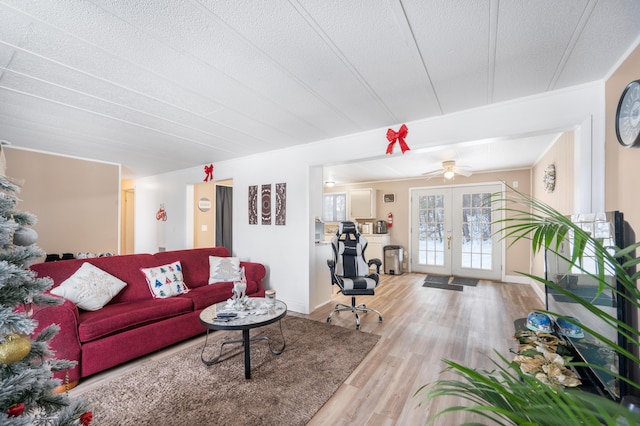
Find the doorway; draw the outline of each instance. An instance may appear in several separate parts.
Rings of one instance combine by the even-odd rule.
[[[216,185],[216,198],[215,235],[215,246],[225,246],[231,255],[232,252],[232,237],[233,189],[231,186]]]
[[[452,275],[493,280],[500,280],[502,275],[502,246],[499,237],[495,235],[496,227],[493,223],[501,217],[501,210],[490,203],[490,195],[504,190],[501,184],[413,189],[411,191],[411,271],[450,276]]]
[[[120,250],[119,254],[123,255],[126,254],[133,254],[135,249],[134,244],[134,221],[135,193],[133,188],[129,188],[122,190],[121,194],[121,229]]]
[[[201,183],[194,185],[194,248],[204,247],[224,246],[232,253],[232,244],[233,192],[233,182],[230,178],[229,180]]]

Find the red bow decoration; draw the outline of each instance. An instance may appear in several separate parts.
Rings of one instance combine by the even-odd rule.
[[[394,145],[397,140],[403,154],[408,150],[410,150],[409,146],[406,143],[404,139],[407,136],[408,130],[407,126],[403,123],[398,132],[396,132],[389,128],[387,132],[387,138],[390,142],[387,147],[386,154],[392,154]]]
[[[167,221],[167,213],[164,208],[161,207],[158,211],[156,215],[157,222],[158,221]]]
[[[209,180],[213,180],[213,171],[214,167],[213,164],[209,164],[211,165],[205,165],[204,168],[205,175],[204,182],[208,182]]]

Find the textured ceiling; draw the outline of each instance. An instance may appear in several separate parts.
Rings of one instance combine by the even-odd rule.
[[[152,0],[142,1],[0,0],[0,137],[16,146],[123,164],[124,176],[145,176],[204,164],[450,113],[602,79],[640,37],[640,2],[633,0],[501,1],[497,0],[437,1],[413,0],[233,0]],[[463,161],[465,146],[453,148]],[[540,140],[542,151],[549,144]]]

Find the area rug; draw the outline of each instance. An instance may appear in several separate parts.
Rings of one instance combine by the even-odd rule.
[[[450,276],[447,276],[435,275],[430,274],[426,276],[425,281],[426,282],[438,284],[448,284],[449,282]]]
[[[463,285],[468,286],[477,286],[479,280],[474,278],[468,278],[454,277],[452,281],[451,280],[451,284]]]
[[[85,392],[78,396],[90,403],[94,418],[93,424],[102,426],[145,425],[171,426],[215,424],[234,425],[305,425],[359,364],[379,340],[381,336],[287,315],[281,322],[286,341],[286,349],[279,357],[271,353],[266,342],[253,342],[251,346],[252,379],[244,379],[243,349],[241,345],[226,345],[222,362],[208,367],[203,364],[200,357],[203,344],[198,344],[159,361],[150,360],[129,375]],[[211,332],[205,351],[205,358],[217,357],[221,341],[240,338],[241,331]],[[251,330],[251,337],[265,335],[272,339],[273,348],[282,347],[278,323]]]
[[[423,285],[423,287],[435,288],[442,289],[458,291],[463,291],[463,286],[459,285],[451,284],[443,284],[435,282],[431,282],[425,281]]]

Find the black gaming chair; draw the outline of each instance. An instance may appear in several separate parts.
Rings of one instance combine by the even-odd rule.
[[[333,258],[327,261],[331,272],[332,284],[340,287],[340,292],[347,296],[351,296],[351,306],[344,304],[337,304],[327,319],[328,323],[336,312],[345,311],[350,311],[355,314],[356,322],[356,329],[360,329],[360,318],[358,312],[377,312],[379,321],[382,322],[382,315],[376,310],[368,307],[364,304],[356,305],[356,296],[369,295],[374,295],[374,290],[378,284],[381,263],[380,259],[371,259],[367,262],[364,257],[364,253],[367,246],[367,240],[358,232],[355,223],[348,222],[341,222],[336,233],[331,242],[332,246]],[[370,273],[368,269],[372,265],[376,265],[376,273]]]

